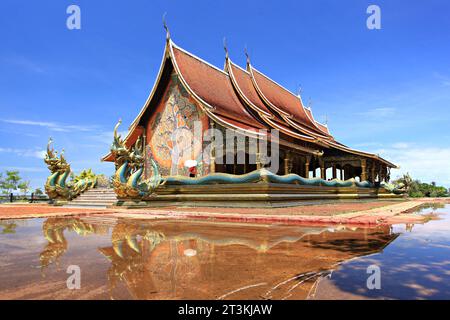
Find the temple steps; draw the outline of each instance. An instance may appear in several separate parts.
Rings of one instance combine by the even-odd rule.
[[[87,191],[75,198],[64,206],[68,207],[105,208],[117,202],[117,198],[115,193],[112,188],[95,188]]]

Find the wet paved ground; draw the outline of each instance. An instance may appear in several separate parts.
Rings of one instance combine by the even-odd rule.
[[[310,215],[327,216],[335,214],[348,213],[358,211],[384,207],[393,204],[399,203],[399,201],[385,201],[365,201],[324,203],[320,203],[302,206],[282,208],[213,208],[213,211],[220,213],[234,213],[238,212],[245,215],[254,214],[265,214],[302,215]],[[57,215],[66,215],[74,213],[107,212],[114,212],[118,209],[87,209],[59,207],[51,206],[43,204],[23,204],[17,203],[12,205],[6,204],[0,205],[0,218],[5,217],[9,218],[34,217]],[[198,213],[211,211],[211,208],[185,208],[170,207],[162,209],[175,210],[187,212],[196,212]],[[150,212],[153,210],[159,210],[160,208],[154,209],[142,209]],[[129,212],[134,210],[125,210]]]
[[[161,219],[131,219],[102,216],[59,217],[0,221],[0,299],[224,299],[316,299],[367,298],[408,299],[437,298],[450,299],[450,215],[444,214],[450,207],[424,209],[422,213],[441,212],[440,218],[423,224],[400,224],[392,226],[386,224],[370,228],[350,226],[292,226]],[[380,266],[381,288],[372,290],[367,289],[367,268],[371,265]],[[69,276],[67,269],[71,266],[79,266],[81,271],[80,290],[68,290],[66,282]]]
[[[375,225],[382,223],[417,222],[423,219],[418,215],[404,213],[426,202],[422,200],[408,201],[403,200],[391,201],[379,200],[375,201],[351,201],[327,203],[322,202],[294,207],[274,208],[269,209],[253,208],[194,208],[176,207],[129,209],[117,208],[113,207],[102,209],[57,207],[48,205],[22,204],[0,205],[0,220],[11,219],[58,217],[67,216],[77,216],[102,215],[117,218],[152,219],[192,219],[199,220],[274,224],[274,223],[306,225],[328,225],[332,224]]]

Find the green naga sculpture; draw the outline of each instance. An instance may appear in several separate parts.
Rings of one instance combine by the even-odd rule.
[[[157,187],[165,183],[159,172],[157,165],[152,158],[151,160],[153,171],[153,175],[150,179],[143,181],[142,177],[144,169],[144,161],[142,141],[141,137],[138,138],[134,145],[130,148],[126,146],[124,141],[118,133],[118,128],[121,124],[121,120],[119,120],[114,129],[114,139],[111,147],[111,151],[115,158],[115,162],[116,172],[113,181],[114,189],[119,199],[145,199],[151,197],[154,193]]]
[[[51,173],[46,182],[45,186],[45,190],[50,199],[56,203],[63,201],[67,201],[72,199],[80,194],[90,188],[95,187],[97,180],[96,176],[91,169],[87,170],[84,170],[70,182],[66,181],[72,171],[64,156],[64,148],[58,158],[58,152],[50,145],[54,142],[50,137],[47,146],[47,152],[45,156],[44,161]]]

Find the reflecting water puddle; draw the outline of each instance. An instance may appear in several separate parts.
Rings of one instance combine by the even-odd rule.
[[[0,221],[0,299],[265,299],[346,298],[450,298],[449,286],[450,272],[450,218],[443,214],[442,220],[434,220],[422,225],[379,226],[375,228],[313,227],[187,221],[114,219],[98,216],[71,218],[59,218]],[[377,264],[381,272],[381,290],[367,290],[367,266]],[[79,290],[68,290],[66,283],[68,277],[67,268],[72,265],[79,266],[81,271],[81,286]]]

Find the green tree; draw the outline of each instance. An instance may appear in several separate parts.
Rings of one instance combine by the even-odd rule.
[[[5,185],[5,181],[4,179],[3,174],[4,173],[0,172],[0,191],[1,193],[5,193],[4,190],[5,186],[3,185]]]
[[[18,184],[18,189],[24,193],[24,195],[25,197],[30,189],[30,181],[23,181]]]
[[[36,188],[34,192],[35,195],[40,196],[44,194],[42,190],[40,188]]]
[[[8,194],[17,189],[21,179],[19,173],[19,171],[8,171],[7,169],[6,174],[6,178],[4,178],[2,185],[2,192],[6,194]]]
[[[409,193],[410,198],[411,197],[417,198],[420,197],[448,197],[449,195],[449,191],[445,187],[439,186],[434,182],[430,184],[426,183],[424,183],[418,180],[413,180],[410,186]]]

